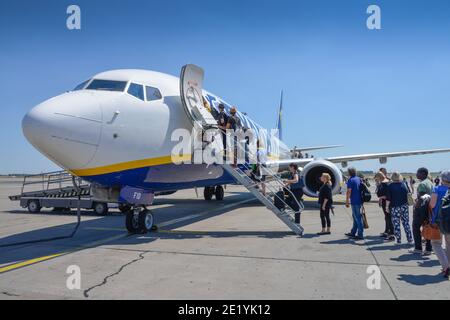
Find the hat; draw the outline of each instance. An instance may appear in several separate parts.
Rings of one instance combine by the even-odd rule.
[[[220,109],[224,109],[224,107],[225,109],[224,104],[220,103],[218,107]]]
[[[441,175],[441,179],[445,182],[450,183],[450,170],[446,170],[442,172]]]

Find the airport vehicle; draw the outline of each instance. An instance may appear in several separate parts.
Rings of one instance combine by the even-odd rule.
[[[81,195],[80,203],[80,208],[85,209],[92,209],[98,215],[106,215],[108,212],[108,203],[94,200],[91,194],[91,184],[85,181],[80,184],[79,192],[72,183],[73,176],[66,171],[53,172],[24,176],[20,195],[15,195],[8,197],[12,201],[19,201],[21,207],[28,209],[30,213],[36,213],[40,212],[42,208],[53,208],[56,210],[65,210],[78,207],[78,191]]]
[[[157,72],[141,70],[118,70],[99,73],[70,91],[39,104],[26,114],[22,123],[24,135],[33,146],[54,162],[74,175],[93,183],[92,192],[95,198],[107,202],[117,202],[131,206],[126,215],[126,228],[133,233],[147,232],[153,225],[153,215],[147,208],[153,201],[155,193],[191,188],[204,187],[205,199],[209,200],[214,196],[219,200],[223,198],[223,185],[237,183],[242,184],[295,232],[300,235],[304,231],[293,222],[293,212],[283,212],[273,205],[275,195],[284,184],[279,175],[292,161],[301,167],[305,185],[304,194],[315,197],[320,185],[319,177],[324,172],[331,174],[334,193],[339,193],[343,179],[337,164],[347,167],[349,161],[377,159],[383,164],[391,157],[450,152],[450,149],[442,149],[356,155],[321,159],[314,158],[292,159],[291,149],[276,138],[262,137],[264,130],[249,117],[237,111],[237,116],[245,127],[251,129],[266,142],[265,146],[268,158],[265,164],[269,183],[269,191],[266,196],[259,193],[257,183],[251,183],[243,173],[249,170],[249,165],[245,163],[235,166],[220,164],[192,164],[193,151],[180,154],[175,160],[172,152],[179,142],[174,133],[180,129],[191,131],[195,126],[204,130],[215,129],[220,136],[216,121],[210,111],[204,106],[203,99],[207,101],[211,109],[217,110],[220,103],[225,106],[226,112],[230,111],[231,105],[219,97],[203,89],[204,70],[194,65],[183,66],[180,78]],[[274,153],[274,142],[277,146]]]

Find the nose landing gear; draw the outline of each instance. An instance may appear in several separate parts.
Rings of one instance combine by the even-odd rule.
[[[125,222],[127,230],[131,234],[144,234],[158,229],[154,223],[154,218],[152,212],[144,207],[145,208],[141,208],[137,207],[131,209],[126,212]]]

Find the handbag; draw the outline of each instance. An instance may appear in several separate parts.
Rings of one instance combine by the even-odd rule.
[[[441,240],[442,238],[441,232],[438,224],[432,222],[432,211],[430,207],[429,210],[429,221],[425,222],[422,228],[422,236],[427,240]]]
[[[412,193],[408,192],[407,197],[408,201],[408,205],[410,206],[414,206],[415,204],[415,203]]]
[[[366,214],[365,208],[366,207],[362,206],[361,212],[364,228],[365,229],[369,229],[369,226]]]

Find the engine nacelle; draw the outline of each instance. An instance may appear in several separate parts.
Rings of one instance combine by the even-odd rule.
[[[313,197],[317,197],[319,189],[322,185],[320,178],[323,173],[327,173],[330,174],[332,181],[332,190],[334,195],[340,192],[343,179],[342,174],[339,168],[334,164],[328,161],[324,160],[315,160],[306,165],[303,169],[302,174],[305,184],[304,191],[306,195]]]

